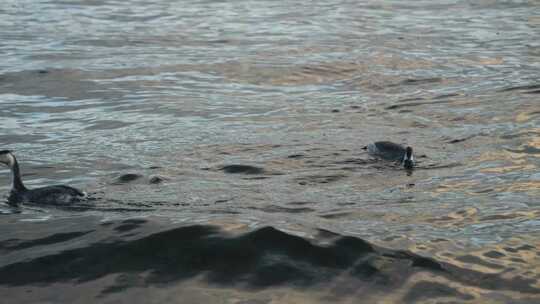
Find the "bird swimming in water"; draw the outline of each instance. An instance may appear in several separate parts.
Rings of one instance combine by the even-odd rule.
[[[368,153],[374,156],[387,160],[395,161],[399,161],[406,169],[412,169],[415,165],[415,160],[413,154],[413,149],[410,147],[404,147],[401,145],[392,142],[386,141],[381,141],[369,144],[365,149],[367,149]]]
[[[79,190],[68,186],[62,185],[49,186],[35,189],[27,189],[22,182],[19,167],[17,160],[11,151],[7,150],[0,151],[0,163],[3,163],[11,169],[13,185],[8,200],[8,204],[13,205],[17,205],[28,202],[42,204],[69,204],[86,198],[86,193],[82,192]]]

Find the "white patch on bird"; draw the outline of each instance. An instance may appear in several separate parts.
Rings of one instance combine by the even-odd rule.
[[[11,169],[13,167],[15,163],[15,159],[11,153],[8,153],[7,155],[8,161],[8,165]]]
[[[1,154],[0,157],[0,162],[4,164],[10,168],[12,168],[15,162],[15,160],[12,154],[8,152],[9,153]]]
[[[379,152],[379,151],[376,146],[375,144],[371,143],[369,144],[368,144],[367,148],[368,152],[374,154],[378,154]]]
[[[411,152],[411,156],[409,160],[413,162],[414,164],[415,160],[414,156]],[[405,153],[403,157],[402,163],[403,162],[404,162],[408,159],[407,157],[407,153]]]

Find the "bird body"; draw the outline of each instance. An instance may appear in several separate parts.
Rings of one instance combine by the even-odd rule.
[[[64,185],[56,185],[54,186],[50,186],[33,189],[28,189],[25,191],[12,190],[8,198],[8,203],[12,205],[17,205],[23,203],[57,204],[69,204],[84,198],[86,194],[75,188]]]
[[[380,142],[371,143],[366,147],[369,154],[386,160],[393,161],[400,161],[403,166],[408,169],[413,168],[415,164],[415,160],[412,151],[412,147],[404,147],[401,145],[392,142],[386,141],[378,141]]]
[[[24,203],[49,204],[69,204],[85,198],[86,194],[79,190],[69,186],[61,185],[50,186],[32,189],[27,189],[22,181],[19,166],[17,160],[11,151],[7,150],[0,151],[0,163],[3,163],[11,169],[12,177],[12,188],[8,200],[8,204],[13,205],[18,205]]]

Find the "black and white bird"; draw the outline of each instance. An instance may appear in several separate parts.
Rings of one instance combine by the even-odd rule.
[[[366,148],[369,154],[382,159],[393,161],[398,161],[407,169],[412,169],[415,165],[415,159],[413,153],[413,149],[410,147],[404,147],[401,145],[392,142],[386,141],[381,141],[369,144]]]
[[[68,204],[76,202],[86,198],[86,193],[74,188],[68,186],[62,185],[49,186],[35,189],[27,189],[22,182],[19,165],[16,158],[10,150],[2,150],[0,153],[0,162],[11,169],[12,177],[12,188],[8,200],[8,204],[13,205],[18,205],[24,203],[47,204]]]

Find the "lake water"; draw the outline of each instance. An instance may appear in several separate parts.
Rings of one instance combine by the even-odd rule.
[[[0,295],[10,303],[396,303],[538,303],[540,299],[540,7],[539,1],[279,1],[259,0],[213,1],[3,0],[0,9],[0,150],[14,150],[29,188],[62,183],[90,192],[92,200],[67,207],[28,205],[17,208],[0,205]],[[373,159],[361,147],[381,139],[413,146],[419,164],[411,175],[396,166]],[[0,196],[8,197],[11,175],[5,166],[0,170]],[[229,165],[254,166],[246,172],[231,173],[221,169]]]

